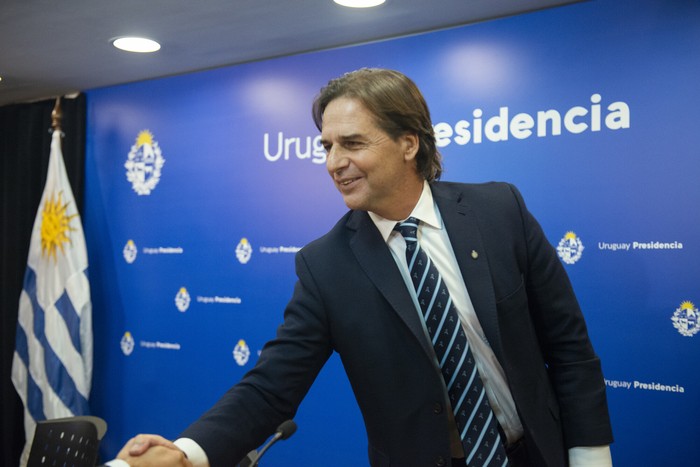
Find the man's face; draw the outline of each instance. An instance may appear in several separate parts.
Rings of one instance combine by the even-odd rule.
[[[417,201],[422,185],[422,179],[417,173],[415,159],[418,147],[418,138],[414,135],[404,135],[394,140],[375,123],[375,118],[359,100],[342,97],[329,102],[323,114],[321,141],[327,152],[327,169],[349,209],[371,211],[389,219],[398,220],[406,218]]]

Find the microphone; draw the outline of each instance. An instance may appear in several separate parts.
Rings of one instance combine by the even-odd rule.
[[[275,443],[280,440],[285,440],[292,436],[297,429],[296,423],[290,419],[279,425],[274,435],[263,447],[257,455],[254,450],[249,453],[241,464],[243,466],[257,467],[260,459],[269,448]],[[247,461],[250,461],[249,465]]]

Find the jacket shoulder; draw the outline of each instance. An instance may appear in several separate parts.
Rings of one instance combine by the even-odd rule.
[[[364,213],[353,211],[348,211],[345,215],[344,214],[328,232],[305,245],[299,253],[303,255],[312,255],[320,252],[327,251],[328,248],[336,248],[339,243],[347,243],[348,236],[351,230],[348,227],[349,220],[366,213]]]
[[[522,196],[517,188],[510,183],[497,181],[478,183],[436,182],[431,185],[434,196],[441,198],[450,198],[475,208],[501,209],[507,206],[517,206],[522,209],[525,205]]]

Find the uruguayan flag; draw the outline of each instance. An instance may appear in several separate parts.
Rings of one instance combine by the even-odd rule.
[[[86,271],[88,266],[86,248],[81,222],[63,162],[60,131],[53,131],[47,179],[33,228],[23,288],[20,298],[15,350],[12,369],[12,381],[24,404],[27,442],[22,460],[26,461],[37,421],[56,418],[87,414],[92,370],[93,349],[90,292]]]

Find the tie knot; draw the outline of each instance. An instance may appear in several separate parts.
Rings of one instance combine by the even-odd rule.
[[[412,242],[414,243],[417,242],[417,232],[418,226],[420,221],[414,217],[410,217],[402,222],[397,223],[394,229],[399,232],[403,236],[407,243]]]

